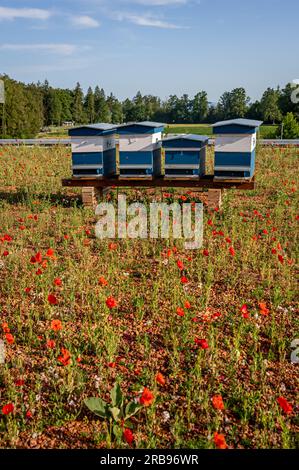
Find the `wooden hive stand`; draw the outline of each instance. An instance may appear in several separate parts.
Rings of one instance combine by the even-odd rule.
[[[82,187],[82,198],[84,206],[90,208],[95,208],[99,200],[113,188],[119,187],[136,188],[146,187],[147,188],[194,188],[204,190],[208,190],[208,195],[207,202],[210,209],[220,208],[222,203],[222,196],[224,188],[225,189],[251,190],[255,189],[255,182],[253,177],[251,180],[214,180],[214,175],[207,175],[201,178],[195,179],[182,178],[178,179],[167,179],[163,177],[156,177],[151,179],[139,178],[122,178],[118,177],[102,178],[71,178],[62,180],[62,185],[68,187]]]
[[[207,204],[209,209],[215,209],[219,208],[220,209],[222,205],[222,196],[223,190],[221,189],[209,189],[208,192]]]

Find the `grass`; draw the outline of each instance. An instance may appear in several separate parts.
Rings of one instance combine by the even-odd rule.
[[[169,124],[167,128],[167,133],[189,133],[212,136],[212,127],[208,124]],[[260,138],[264,139],[265,138],[277,138],[278,126],[274,125],[262,125],[259,132]]]
[[[114,383],[119,382],[126,401],[139,400],[146,386],[155,397],[133,417],[130,424],[134,438],[131,446],[139,448],[212,448],[226,445],[231,448],[298,448],[297,364],[291,363],[292,341],[299,337],[296,312],[298,296],[295,274],[298,225],[298,151],[294,149],[259,149],[257,157],[257,189],[253,191],[226,191],[223,208],[217,212],[205,213],[204,247],[199,250],[185,251],[181,240],[139,240],[101,241],[94,236],[95,215],[82,207],[79,189],[61,188],[61,178],[70,176],[70,151],[62,147],[49,148],[0,148],[0,302],[2,338],[6,347],[6,361],[0,367],[0,447],[27,448],[84,448],[129,447],[121,432],[113,434],[110,422],[91,413],[83,404],[85,398],[97,396],[108,402]],[[127,190],[129,199],[148,202],[164,197],[160,190]],[[177,261],[182,261],[188,282],[182,285]],[[185,192],[189,200],[205,199],[205,194]],[[223,398],[224,410],[214,408],[218,394]],[[105,301],[112,296],[118,305],[110,310]],[[203,349],[195,340],[205,339],[209,348]],[[52,320],[61,320],[61,329],[53,327]],[[184,308],[185,316],[177,315],[177,307]],[[173,200],[179,198],[179,192],[171,191]],[[156,381],[160,372],[166,381]],[[112,201],[116,198],[115,190],[110,196]],[[232,245],[235,251],[234,257],[229,250]],[[288,401],[278,403],[279,396]]]
[[[176,134],[184,133],[191,134],[189,133],[212,136],[212,127],[208,124],[169,124],[166,129],[166,133]],[[45,133],[43,132],[39,133],[37,137],[39,138],[43,138],[50,137],[48,138],[63,137],[67,137],[68,133],[68,129],[60,127],[53,127],[50,132]],[[260,138],[277,138],[278,126],[274,125],[262,125],[260,129]]]

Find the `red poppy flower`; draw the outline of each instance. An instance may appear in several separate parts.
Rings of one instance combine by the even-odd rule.
[[[66,240],[70,239],[69,238],[69,235],[65,234],[63,238]]]
[[[181,279],[181,283],[184,284],[188,283],[188,280],[186,276],[182,276]]]
[[[212,397],[212,404],[214,408],[220,410],[224,410],[224,405],[223,400],[221,395],[216,395]]]
[[[50,247],[47,251],[45,256],[49,257],[50,258],[55,258],[55,253],[53,249],[51,248]]]
[[[30,293],[30,292],[32,288],[28,287],[26,287],[25,290],[26,293]]]
[[[117,307],[118,304],[117,303],[116,299],[113,297],[111,296],[106,299],[106,304],[109,309],[111,309]]]
[[[10,333],[10,329],[8,325],[9,324],[5,322],[3,323],[2,324],[2,329],[4,333]]]
[[[177,310],[177,314],[182,317],[184,317],[185,313],[183,308],[182,307],[178,307]]]
[[[19,379],[15,381],[15,385],[19,387],[20,387],[24,386],[25,382],[24,380],[20,379]]]
[[[12,334],[8,333],[5,335],[5,337],[6,339],[9,344],[13,344],[15,340],[14,341],[14,336]]]
[[[282,255],[278,255],[278,259],[281,264],[284,264],[284,259]]]
[[[178,268],[181,270],[185,269],[184,268],[183,262],[179,260],[178,259],[177,264]]]
[[[213,318],[216,319],[221,317],[223,315],[219,312],[215,312],[213,315]]]
[[[206,249],[203,250],[203,255],[207,257],[209,256],[209,251]]]
[[[59,286],[63,285],[62,284],[62,280],[59,278],[55,278],[54,281],[54,285]]]
[[[279,405],[286,414],[291,414],[293,410],[292,406],[284,397],[280,396],[277,400],[277,401]]]
[[[56,345],[55,341],[51,339],[49,339],[48,341],[47,339],[46,346],[49,349],[54,349]]]
[[[117,243],[116,243],[110,242],[112,243],[109,243],[108,247],[110,251],[113,251],[117,249]]]
[[[5,415],[7,415],[13,412],[14,410],[14,405],[11,403],[7,404],[2,407],[2,413]]]
[[[133,443],[134,439],[134,435],[132,431],[128,428],[124,428],[123,432],[123,436],[126,442],[130,445]]]
[[[49,294],[48,297],[48,302],[52,305],[57,305],[58,303],[58,301],[55,295],[51,294]]]
[[[267,303],[261,302],[259,304],[260,313],[265,316],[269,315],[270,311],[267,307],[266,304]]]
[[[243,318],[249,318],[249,314],[248,307],[246,304],[243,304],[240,310],[242,314]]]
[[[102,276],[101,276],[98,281],[98,284],[102,286],[106,286],[108,285],[108,281]]]
[[[30,260],[30,263],[35,264],[37,261],[35,256],[32,256]]]
[[[184,306],[186,309],[190,309],[191,307],[191,305],[189,301],[185,301]]]
[[[42,274],[42,270],[40,268],[36,271],[36,275],[41,275]]]
[[[37,263],[41,263],[42,261],[42,255],[39,251],[34,257]]]
[[[214,434],[214,442],[217,448],[220,449],[226,449],[228,447],[226,443],[225,438],[223,434],[218,434],[216,431]]]
[[[207,222],[207,223],[209,226],[213,226],[213,222],[210,218]]]
[[[3,253],[3,256],[6,257],[9,255],[9,251],[5,250]]]
[[[233,247],[234,246],[230,246],[229,251],[232,257],[233,256],[234,257],[236,253]]]
[[[152,392],[146,387],[145,387],[142,394],[140,398],[140,403],[145,406],[150,406],[152,403],[154,399],[154,396]]]
[[[209,347],[208,343],[205,339],[201,339],[195,338],[195,343],[203,349],[208,349]]]
[[[29,409],[26,413],[26,417],[27,419],[31,419],[33,416],[31,411]]]
[[[66,366],[70,364],[71,362],[71,357],[70,353],[67,349],[63,348],[61,348],[61,356],[58,357],[58,361],[64,366]]]
[[[156,375],[156,382],[163,386],[165,385],[166,381],[163,375],[161,374],[163,373],[158,372]]]
[[[58,331],[62,330],[62,324],[60,320],[56,319],[57,320],[52,320],[51,325],[51,329],[54,331]]]

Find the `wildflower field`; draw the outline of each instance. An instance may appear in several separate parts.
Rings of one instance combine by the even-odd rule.
[[[226,190],[221,210],[209,211],[205,207],[204,242],[202,249],[185,251],[182,240],[98,240],[94,234],[96,218],[93,212],[82,207],[80,189],[61,188],[61,178],[70,176],[70,150],[66,148],[1,148],[0,153],[0,318],[2,357],[0,368],[0,444],[5,448],[298,448],[298,348],[299,343],[296,272],[296,249],[298,245],[298,149],[258,149],[256,177],[258,189],[251,191]],[[197,201],[206,194],[187,191],[149,190],[127,190],[130,200],[150,201],[159,200]],[[106,197],[116,201],[116,190]]]

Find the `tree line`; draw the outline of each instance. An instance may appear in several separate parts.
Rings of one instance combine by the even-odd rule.
[[[143,95],[139,92],[131,99],[119,100],[112,93],[107,95],[103,89],[97,86],[93,89],[89,87],[85,95],[79,82],[74,89],[65,89],[51,87],[47,80],[43,83],[23,84],[5,75],[0,77],[4,81],[5,89],[5,107],[0,106],[1,137],[23,138],[34,137],[43,127],[52,126],[60,126],[67,122],[82,124],[101,122],[116,123],[150,120],[168,123],[186,124],[211,123],[221,120],[243,117],[261,120],[270,124],[284,124],[285,138],[292,138],[299,137],[299,104],[292,102],[291,96],[294,91],[293,84],[288,84],[283,88],[267,88],[263,94],[260,100],[252,102],[243,87],[224,92],[217,103],[210,103],[206,91],[200,91],[191,98],[187,93],[181,96],[171,95],[164,101],[154,95]]]

